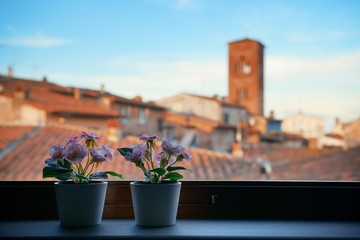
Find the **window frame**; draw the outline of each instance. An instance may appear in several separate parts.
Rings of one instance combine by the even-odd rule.
[[[182,186],[178,214],[178,218],[193,219],[242,219],[246,220],[257,219],[286,220],[326,220],[359,221],[360,203],[360,182],[280,181],[182,181]],[[0,220],[39,219],[54,219],[58,217],[55,196],[54,181],[0,181],[0,191],[4,197],[0,198],[1,213]],[[133,218],[133,212],[130,189],[130,181],[109,181],[103,218]]]

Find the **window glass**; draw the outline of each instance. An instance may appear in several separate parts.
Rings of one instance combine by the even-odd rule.
[[[113,148],[128,147],[141,142],[138,137],[145,133],[158,136],[158,147],[164,138],[173,138],[191,152],[193,158],[183,164],[193,171],[184,173],[184,180],[321,180],[354,181],[360,180],[360,53],[360,2],[351,0],[285,1],[168,0],[105,1],[69,0],[1,0],[0,8],[5,10],[0,15],[0,180],[41,180],[45,159],[49,158],[49,148],[56,144],[66,144],[68,139],[86,132],[92,132],[101,137],[101,143]],[[122,173],[127,180],[142,179],[142,172],[115,152],[113,161],[99,165],[99,170],[113,170]]]

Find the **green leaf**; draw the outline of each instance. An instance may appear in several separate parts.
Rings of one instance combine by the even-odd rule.
[[[112,171],[105,171],[107,172],[103,172],[112,176],[113,176],[121,178],[122,178],[124,177],[120,174]]]
[[[151,172],[155,172],[162,176],[166,173],[166,170],[162,168],[155,168],[155,169],[148,171]]]
[[[88,177],[91,179],[108,179],[108,175],[114,176],[117,177],[122,178],[122,175],[112,171],[108,171],[104,172],[99,172],[93,173]]]
[[[160,167],[163,168],[164,168],[168,165],[169,161],[167,158],[162,158],[160,162]]]
[[[59,181],[60,180],[65,181],[70,179],[71,177],[71,173],[70,172],[66,172],[68,173],[61,174],[56,177]]]
[[[54,160],[50,158],[46,160],[45,159],[45,164],[48,165],[57,165],[58,164],[56,160],[55,162]]]
[[[167,174],[164,179],[168,179],[172,181],[178,181],[178,180],[183,178],[184,177],[180,174],[176,172],[171,172]]]
[[[48,159],[44,162],[48,165],[43,168],[43,178],[53,178],[51,177],[61,180],[68,180],[71,176],[71,172],[73,171],[69,162],[65,160],[63,161],[55,161],[51,159]]]
[[[61,161],[58,161],[60,165],[64,167],[64,168],[71,169],[71,165],[69,161],[65,160]]]
[[[174,166],[168,166],[166,170],[170,172],[176,171],[179,170],[186,170],[191,171],[191,169],[187,169],[187,168],[181,166],[177,166],[173,167]]]
[[[71,176],[72,169],[68,169],[58,165],[48,165],[43,168],[43,178],[53,178],[51,177],[61,180],[68,180]]]
[[[88,178],[82,174],[80,174],[76,172],[74,172],[76,180],[74,180],[75,182],[82,183],[86,183],[90,181],[90,178]]]
[[[107,179],[108,177],[106,173],[104,172],[95,172],[97,173],[93,173],[88,177],[91,179]]]
[[[144,167],[144,163],[140,160],[135,160],[134,162],[137,167],[142,168]]]
[[[72,171],[72,169],[69,169],[62,166],[58,164],[54,164],[52,165],[48,165],[44,167],[43,171],[52,171],[63,172]]]
[[[132,148],[117,148],[117,149],[122,156],[126,156],[129,151],[131,153],[132,152]]]

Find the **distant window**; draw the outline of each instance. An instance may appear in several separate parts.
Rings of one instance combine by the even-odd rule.
[[[229,113],[223,113],[223,122],[227,124],[228,122],[229,124]]]
[[[197,136],[195,135],[192,140],[190,144],[191,147],[198,147],[198,143]]]
[[[175,127],[170,126],[166,128],[166,134],[165,134],[167,138],[174,139],[175,139]]]
[[[158,119],[157,123],[158,121],[158,131],[161,132],[163,131],[163,119]]]
[[[251,72],[251,67],[250,63],[243,60],[240,60],[240,62],[236,63],[235,69],[236,67],[236,72],[239,74],[250,74]]]
[[[129,110],[128,106],[122,106],[120,112],[121,110],[121,120],[123,123],[127,123],[129,119]]]
[[[242,88],[243,89],[239,89],[238,94],[238,98],[241,99],[247,99],[248,97],[248,89]]]
[[[246,74],[250,74],[251,72],[251,67],[249,63],[245,63],[243,66],[243,73]]]
[[[240,74],[242,73],[243,66],[241,65],[244,63],[240,62],[238,63],[236,63],[236,72]]]
[[[144,108],[140,108],[138,114],[138,122],[141,124],[145,124],[147,119],[146,114],[146,112]]]

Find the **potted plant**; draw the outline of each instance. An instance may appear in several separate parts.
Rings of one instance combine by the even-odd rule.
[[[74,137],[68,140],[65,146],[58,144],[51,147],[49,152],[51,157],[45,161],[46,165],[43,169],[43,178],[55,178],[61,181],[55,183],[55,188],[60,225],[70,227],[83,227],[97,225],[101,223],[102,215],[105,201],[107,186],[107,181],[94,181],[98,179],[107,179],[109,175],[122,178],[122,175],[111,171],[101,172],[93,172],[97,167],[104,162],[108,162],[112,160],[114,150],[105,145],[99,146],[97,142],[100,138],[92,133],[82,132],[80,137]]]
[[[176,141],[165,138],[161,144],[161,150],[157,152],[157,137],[144,134],[140,138],[144,143],[134,145],[130,147],[117,149],[126,160],[133,163],[144,172],[145,181],[135,181],[130,183],[135,219],[137,225],[148,227],[157,227],[175,225],[176,219],[181,187],[181,182],[178,181],[184,177],[177,171],[186,170],[191,170],[177,164],[185,160],[187,161],[191,159],[191,154],[185,150],[183,146],[179,145]]]

